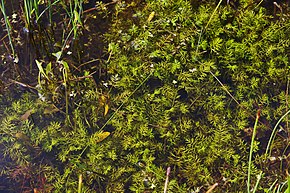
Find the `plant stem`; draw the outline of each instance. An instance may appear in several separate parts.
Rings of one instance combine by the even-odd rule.
[[[251,142],[249,157],[248,166],[248,171],[247,186],[247,192],[250,193],[250,186],[251,182],[250,184],[251,176],[251,167],[252,157],[254,144],[256,132],[258,122],[260,115],[260,108],[257,113],[257,114],[253,130]]]
[[[172,168],[168,167],[167,170],[166,174],[166,178],[164,188],[164,193],[168,192],[167,191],[169,181],[170,169]]]
[[[4,4],[4,0],[1,0],[0,9],[0,10],[2,13],[4,18],[5,24],[5,25],[7,32],[8,37],[10,46],[11,48],[12,56],[15,57],[15,52],[12,41],[11,32],[11,25],[6,14],[5,6]]]

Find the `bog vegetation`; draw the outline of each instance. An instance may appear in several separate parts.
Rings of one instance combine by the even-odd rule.
[[[0,175],[0,189],[9,192],[143,192],[184,192],[188,193],[207,192],[289,192],[288,183],[290,129],[289,124],[289,67],[290,26],[287,2],[257,1],[231,1],[164,0],[100,1],[65,0],[49,1],[25,0],[16,2],[1,0],[0,87]]]

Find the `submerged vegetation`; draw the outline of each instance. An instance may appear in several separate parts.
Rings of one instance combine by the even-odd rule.
[[[188,0],[78,1],[30,1],[24,0],[16,3],[1,0],[1,16],[0,73],[0,159],[0,188],[8,192],[180,192],[288,192],[289,144],[289,65],[290,25],[287,4],[282,2],[271,4],[266,1],[204,1]]]

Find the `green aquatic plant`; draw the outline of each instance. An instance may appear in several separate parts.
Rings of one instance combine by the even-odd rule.
[[[35,0],[32,1],[28,0],[24,0],[23,3],[24,7],[25,21],[26,26],[25,26],[27,30],[30,30],[31,28],[32,22],[33,24],[34,16],[36,21],[37,20],[39,19],[39,1]]]
[[[110,28],[102,37],[107,46],[103,58],[93,59],[98,62],[96,66],[83,68],[87,63],[77,64],[63,55],[63,44],[52,54],[55,58],[37,60],[38,83],[42,87],[37,90],[38,94],[26,92],[18,99],[14,100],[10,98],[1,118],[1,154],[7,159],[13,160],[1,172],[11,179],[13,169],[18,168],[40,171],[50,192],[200,192],[212,191],[225,192],[265,191],[272,192],[285,192],[288,166],[282,158],[283,165],[270,159],[269,152],[271,147],[271,158],[283,157],[288,148],[288,82],[289,67],[288,63],[289,33],[289,23],[288,19],[276,21],[262,8],[243,1],[237,7],[223,2],[170,0],[142,2],[138,0],[129,2],[98,3],[96,18],[102,12],[110,21]],[[63,23],[75,30],[63,32],[63,40],[69,39],[76,29],[82,26],[82,4],[77,2],[61,5],[70,18]],[[1,106],[6,105],[5,97],[1,97]],[[277,121],[281,126],[280,130],[273,126]],[[36,182],[30,188],[42,188]],[[257,182],[253,180],[254,176],[258,176]],[[280,140],[273,138],[276,133]],[[30,182],[38,180],[26,179]]]
[[[163,163],[174,165],[173,170],[186,181],[186,186],[197,187],[219,181],[214,175],[222,176],[228,185],[225,189],[237,190],[237,183],[246,184],[245,174],[247,162],[245,158],[248,153],[246,136],[244,132],[255,119],[255,111],[261,107],[261,113],[263,120],[258,128],[261,141],[268,137],[266,133],[272,128],[267,125],[276,119],[279,114],[275,113],[277,99],[271,100],[269,96],[281,96],[279,109],[285,109],[284,101],[286,97],[279,86],[286,85],[285,81],[288,71],[286,58],[282,54],[288,46],[288,41],[284,33],[288,33],[288,23],[282,26],[286,31],[281,30],[280,24],[271,21],[271,16],[265,14],[263,8],[253,10],[250,6],[244,10],[242,4],[237,11],[228,6],[219,6],[201,5],[194,9],[188,2],[174,1],[163,1],[158,6],[151,2],[140,12],[136,11],[132,16],[136,19],[126,22],[118,22],[118,18],[123,14],[120,10],[116,16],[112,31],[114,35],[108,34],[109,73],[113,76],[117,73],[120,80],[112,83],[113,88],[125,90],[130,90],[139,78],[153,71],[153,75],[139,95],[131,99],[121,112],[112,122],[120,136],[126,136],[123,143],[124,149],[131,148],[150,149],[152,159],[157,161],[151,165]],[[235,170],[237,174],[232,174],[218,168],[226,166],[232,166],[231,170]],[[263,148],[258,141],[251,152],[256,156],[259,148]],[[260,173],[256,166],[250,169],[253,176]],[[215,77],[219,78],[224,83],[222,89]],[[276,86],[277,79],[283,80],[283,84]],[[271,93],[268,89],[271,83],[275,82],[275,86],[271,87]],[[150,146],[142,141],[150,141]],[[269,55],[263,55],[267,49]],[[168,152],[161,147],[168,147]],[[155,157],[161,154],[165,157]],[[153,11],[156,13],[151,19]],[[225,87],[229,92],[224,92]]]
[[[73,1],[69,1],[69,5],[68,6],[63,2],[59,3],[62,4],[64,9],[68,15],[69,19],[69,22],[64,24],[71,30],[66,31],[65,29],[63,32],[62,37],[63,43],[62,41],[61,51],[57,53],[60,55],[58,56],[57,61],[62,56],[63,52],[67,46],[69,46],[71,39],[77,39],[78,35],[81,34],[81,28],[83,27],[82,20],[83,9],[82,7],[84,2],[81,0],[75,0]]]
[[[11,16],[6,14],[6,6],[3,0],[1,3],[1,12],[3,16],[7,33],[12,54],[15,58],[16,63],[19,63],[15,56],[23,53],[17,48],[25,45],[27,46],[31,55],[37,54],[30,60],[52,57],[52,53],[56,53],[59,52],[60,58],[69,47],[74,47],[77,45],[71,42],[78,42],[78,35],[82,33],[83,26],[82,19],[83,9],[82,7],[84,3],[82,0],[68,1],[58,0],[53,2],[49,1],[44,2],[35,0],[31,1],[29,0],[25,0],[22,2],[9,2],[16,7],[22,7],[18,10],[12,10],[15,12]],[[12,18],[19,14],[21,20],[16,20]],[[60,17],[61,19],[60,23],[56,23],[56,22]],[[80,58],[80,53],[76,53],[76,55]],[[65,27],[58,28],[61,24]],[[29,69],[33,68],[31,63]],[[24,63],[26,61],[19,61]],[[9,7],[9,12],[11,11]],[[13,41],[14,39],[18,41]]]
[[[12,32],[12,27],[8,17],[6,13],[5,5],[4,0],[1,0],[0,6],[0,10],[2,14],[4,19],[5,25],[7,32],[7,34],[9,39],[9,43],[11,50],[13,58],[14,57],[16,57],[15,52],[15,50],[13,44],[11,30]]]
[[[5,98],[1,96],[1,108],[3,108],[3,113],[0,118],[1,122],[1,142],[0,140],[1,148],[1,175],[6,184],[0,184],[7,188],[12,188],[16,191],[20,191],[29,188],[29,184],[33,184],[34,188],[38,188],[44,191],[44,185],[46,190],[50,190],[50,185],[45,183],[45,175],[51,172],[47,163],[44,163],[39,160],[43,152],[39,144],[35,140],[35,134],[33,129],[39,129],[34,127],[34,123],[31,121],[34,114],[40,112],[37,110],[43,110],[43,108],[39,108],[40,102],[34,100],[32,94],[24,94],[20,100],[12,102],[11,94],[6,94]],[[8,186],[10,182],[15,183],[16,187]],[[37,122],[42,120],[33,120]]]
[[[250,193],[251,191],[251,186],[250,188],[251,182],[251,171],[252,165],[251,167],[252,161],[253,151],[255,144],[254,145],[255,141],[255,140],[257,129],[257,127],[258,121],[260,117],[260,113],[258,110],[255,122],[253,129],[251,140],[251,144],[249,153],[248,170],[247,187],[247,189],[248,193]],[[259,175],[258,173],[258,179],[254,188],[252,192],[257,192],[256,191],[257,187],[258,187],[259,181],[261,179],[262,171]]]

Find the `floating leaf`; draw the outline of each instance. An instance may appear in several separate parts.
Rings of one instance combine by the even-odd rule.
[[[27,111],[20,117],[21,122],[22,121],[23,121],[27,120],[32,113],[33,113],[33,109],[31,109]]]
[[[25,146],[29,151],[29,152],[34,154],[34,156],[36,156],[40,155],[41,151],[41,149],[39,147],[35,146],[34,147],[31,140],[27,135],[23,134],[25,133],[17,132],[14,136],[17,140]]]
[[[96,143],[98,143],[102,141],[107,138],[110,134],[110,132],[102,132],[97,134],[96,135],[97,139],[98,138],[96,141]]]
[[[154,18],[155,12],[153,12],[155,11],[151,12],[147,20],[147,22],[149,22]]]
[[[106,98],[103,94],[101,97],[100,95],[99,101],[101,105],[104,105],[105,104],[107,99]]]
[[[56,106],[52,104],[52,105],[49,106],[45,108],[43,114],[52,114],[56,112],[60,111]]]
[[[28,142],[29,144],[31,140],[30,139],[28,136],[22,133],[19,132],[15,134],[15,137],[19,140],[23,142]]]
[[[104,111],[104,116],[106,116],[109,110],[109,105],[107,104],[105,104]]]

